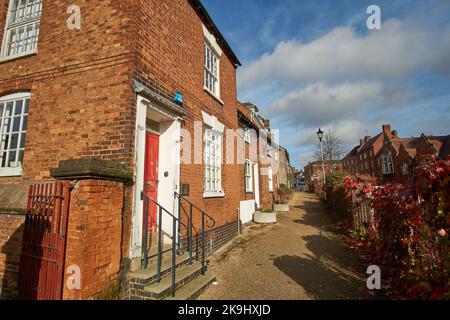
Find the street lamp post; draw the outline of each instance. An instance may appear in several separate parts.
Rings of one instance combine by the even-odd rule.
[[[321,151],[322,163],[323,182],[324,193],[325,201],[327,197],[325,185],[326,181],[325,166],[324,161],[323,144],[322,139],[323,141],[323,136],[324,132],[319,128],[319,130],[317,133],[318,139],[319,137]]]

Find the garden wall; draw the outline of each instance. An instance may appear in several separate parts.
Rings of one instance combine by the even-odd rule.
[[[16,291],[20,261],[23,231],[23,226],[25,219],[25,215],[19,214],[14,212],[0,211],[0,299],[6,299],[14,296]]]

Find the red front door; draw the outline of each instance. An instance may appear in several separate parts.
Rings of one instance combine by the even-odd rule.
[[[158,189],[158,182],[159,148],[159,136],[150,132],[146,132],[146,143],[144,177],[144,190],[145,194],[155,201],[157,201]],[[148,217],[148,226],[149,230],[156,230],[157,218],[157,209],[155,204],[151,200],[149,204]],[[146,214],[144,210],[144,215]]]

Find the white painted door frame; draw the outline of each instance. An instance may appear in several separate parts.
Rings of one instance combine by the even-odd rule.
[[[168,117],[169,121],[165,121],[163,127],[164,132],[160,134],[160,150],[159,154],[160,160],[159,172],[158,172],[160,183],[158,187],[158,197],[157,201],[176,216],[178,214],[174,197],[174,191],[179,190],[180,159],[180,132],[181,124],[180,119],[173,117]],[[134,178],[135,184],[132,211],[132,226],[130,252],[131,259],[140,257],[142,253],[143,209],[143,201],[140,196],[143,190],[144,182],[145,147],[147,124],[147,116],[151,117],[151,113],[158,112],[157,108],[149,107],[149,101],[138,95],[137,100],[137,113],[136,124],[135,147],[135,165]],[[167,219],[163,219],[162,225],[164,230],[170,230],[170,235],[172,232],[172,224]],[[170,174],[166,178],[165,174],[166,172]],[[164,112],[160,114],[167,116]]]

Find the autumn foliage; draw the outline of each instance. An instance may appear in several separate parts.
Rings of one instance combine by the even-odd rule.
[[[384,287],[394,298],[413,299],[450,299],[450,241],[448,235],[450,231],[450,159],[430,164],[416,169],[414,181],[411,185],[392,184],[377,186],[372,178],[363,176],[345,177],[343,183],[349,201],[356,205],[361,202],[369,200],[374,213],[358,246],[366,255],[367,262],[381,266]]]

